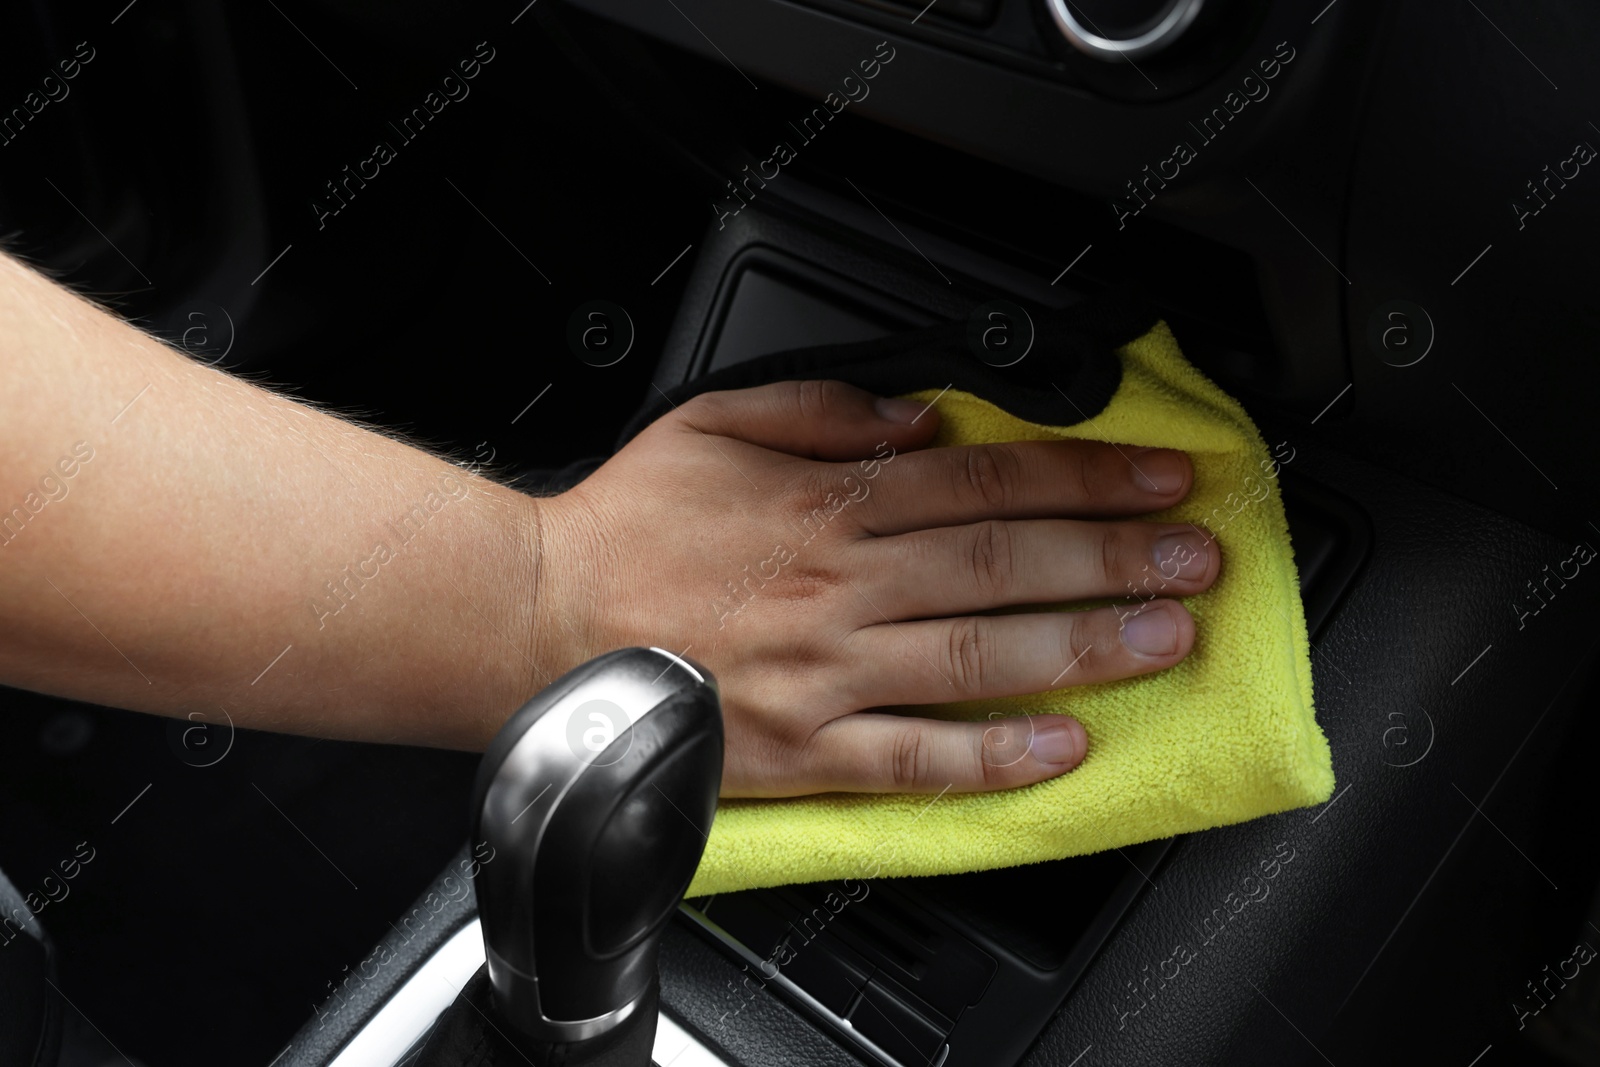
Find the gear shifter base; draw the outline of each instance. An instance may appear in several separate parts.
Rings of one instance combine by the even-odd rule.
[[[659,983],[653,980],[632,1013],[609,1032],[597,1038],[576,1042],[540,1042],[526,1036],[497,1019],[487,968],[479,969],[439,1020],[415,1058],[407,1061],[410,1067],[531,1067],[635,1067],[650,1063],[658,1015]]]

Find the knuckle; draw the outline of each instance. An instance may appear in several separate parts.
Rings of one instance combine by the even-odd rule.
[[[849,387],[841,381],[832,379],[806,379],[793,383],[792,403],[800,420],[806,422],[826,420],[839,414],[845,407],[845,400]]]
[[[792,476],[784,486],[789,505],[802,512],[820,506],[830,487],[828,483],[828,469],[824,464],[802,463],[792,467]]]
[[[1074,449],[1068,467],[1069,483],[1081,501],[1096,501],[1112,494],[1116,487],[1114,473],[1110,466],[1111,461],[1120,459],[1112,446],[1086,442],[1083,447]]]
[[[897,790],[908,790],[919,786],[931,777],[933,754],[933,747],[923,729],[909,725],[897,730],[893,736],[889,758],[889,772],[891,783]]]
[[[1092,449],[1085,465],[1085,479],[1092,497],[1096,499],[1111,494],[1116,487],[1115,480],[1127,481],[1122,471],[1127,468],[1127,461],[1123,457],[1115,445],[1104,444]]]
[[[992,670],[989,661],[992,651],[992,634],[989,620],[979,615],[952,620],[948,629],[945,656],[948,673],[958,692],[965,694],[981,694],[985,680],[986,672]]]
[[[1065,498],[1080,504],[1089,499],[1094,487],[1093,477],[1088,470],[1090,463],[1090,446],[1085,442],[1067,442],[1066,447],[1056,453],[1056,459],[1051,466],[1051,477],[1058,479],[1059,491]]]
[[[791,500],[791,505],[796,513],[794,521],[796,532],[804,543],[808,543],[837,523],[848,507],[851,498],[840,491],[841,486],[829,479],[834,476],[832,469],[824,465],[808,464],[798,478]]]
[[[817,758],[819,747],[819,724],[811,716],[776,716],[762,723],[763,728],[757,736],[758,747],[765,759],[778,767],[789,761],[800,766],[807,766]]]
[[[1129,547],[1125,532],[1114,524],[1103,524],[1098,532],[1100,537],[1100,551],[1099,555],[1100,579],[1108,585],[1126,577],[1131,577],[1128,561]]]
[[[1096,483],[1089,470],[1092,461],[1089,454],[1090,450],[1084,447],[1077,447],[1070,450],[1067,454],[1062,473],[1063,489],[1080,502],[1093,499],[1092,493]]]
[[[1005,445],[989,445],[970,448],[966,453],[963,474],[967,491],[986,507],[998,510],[1004,509],[1014,499],[1016,492],[1016,481],[1020,466],[1016,452]]]
[[[824,380],[807,379],[793,383],[793,401],[799,418],[804,422],[822,418],[827,412],[827,399]]]
[[[1096,625],[1101,613],[1093,612],[1064,612],[1062,616],[1062,631],[1061,635],[1063,663],[1079,666],[1071,672],[1081,678],[1083,666],[1092,659],[1095,650],[1104,646],[1105,638],[1102,626]],[[1062,684],[1072,684],[1076,678],[1064,679]]]
[[[1014,563],[1013,531],[1010,525],[1000,520],[987,520],[971,526],[966,547],[966,559],[970,567],[975,587],[983,594],[992,597],[1004,596],[1011,585]]]
[[[1002,787],[1009,782],[1009,776],[1016,762],[1011,751],[1015,746],[1015,724],[1008,721],[997,721],[987,726],[978,737],[974,757],[977,772],[972,776],[984,790]]]

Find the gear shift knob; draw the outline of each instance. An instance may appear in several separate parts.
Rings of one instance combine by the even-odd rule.
[[[533,1042],[566,1044],[601,1041],[647,1009],[653,1034],[658,939],[692,879],[715,813],[723,759],[723,728],[716,682],[705,668],[660,649],[626,648],[593,659],[551,683],[508,720],[484,755],[475,787],[473,839],[489,842],[498,858],[475,881],[494,1003],[504,1019]]]

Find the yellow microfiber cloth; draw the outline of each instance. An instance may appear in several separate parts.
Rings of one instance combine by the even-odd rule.
[[[1309,642],[1274,458],[1241,406],[1187,362],[1164,321],[1118,350],[1124,374],[1110,404],[1092,419],[1066,428],[1027,423],[968,392],[925,390],[909,396],[936,405],[943,421],[934,445],[1077,438],[1183,449],[1196,468],[1193,491],[1181,504],[1150,519],[1193,522],[1221,545],[1224,569],[1212,589],[1184,600],[1197,626],[1193,651],[1182,663],[1153,675],[1026,696],[915,709],[917,714],[981,720],[995,716],[1069,712],[1083,722],[1089,737],[1088,755],[1073,772],[1029,787],[1001,792],[930,795],[831,794],[785,799],[724,799],[689,896],[830,879],[953,873],[1051,860],[1224,825],[1325,801],[1334,789],[1330,749],[1314,716]]]

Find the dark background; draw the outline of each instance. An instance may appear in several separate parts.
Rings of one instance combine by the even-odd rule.
[[[141,0],[111,26],[121,3],[47,15],[11,8],[0,31],[0,98],[11,108],[83,39],[96,50],[62,102],[48,104],[0,154],[0,226],[10,249],[152,328],[182,337],[208,362],[234,341],[219,365],[504,472],[608,451],[622,422],[639,404],[693,253],[650,284],[705,227],[705,209],[675,168],[642,152],[639,138],[529,18],[470,19],[387,5],[364,12],[259,3],[218,14],[169,0]],[[63,899],[39,914],[60,948],[58,986],[123,1053],[151,1064],[268,1063],[440,869],[463,840],[475,756],[239,732],[225,758],[201,767],[228,742],[221,718],[183,747],[164,720],[0,689],[7,743],[0,751],[0,868],[27,894],[84,840],[96,850]],[[606,369],[581,363],[564,340],[569,315],[591,298],[626,306],[639,334],[629,357]],[[389,130],[485,39],[496,51],[461,101],[448,104],[409,145]],[[398,156],[320,231],[310,203],[343,168],[369,156],[378,138],[394,144]],[[355,90],[315,49],[320,47],[360,88]]]

